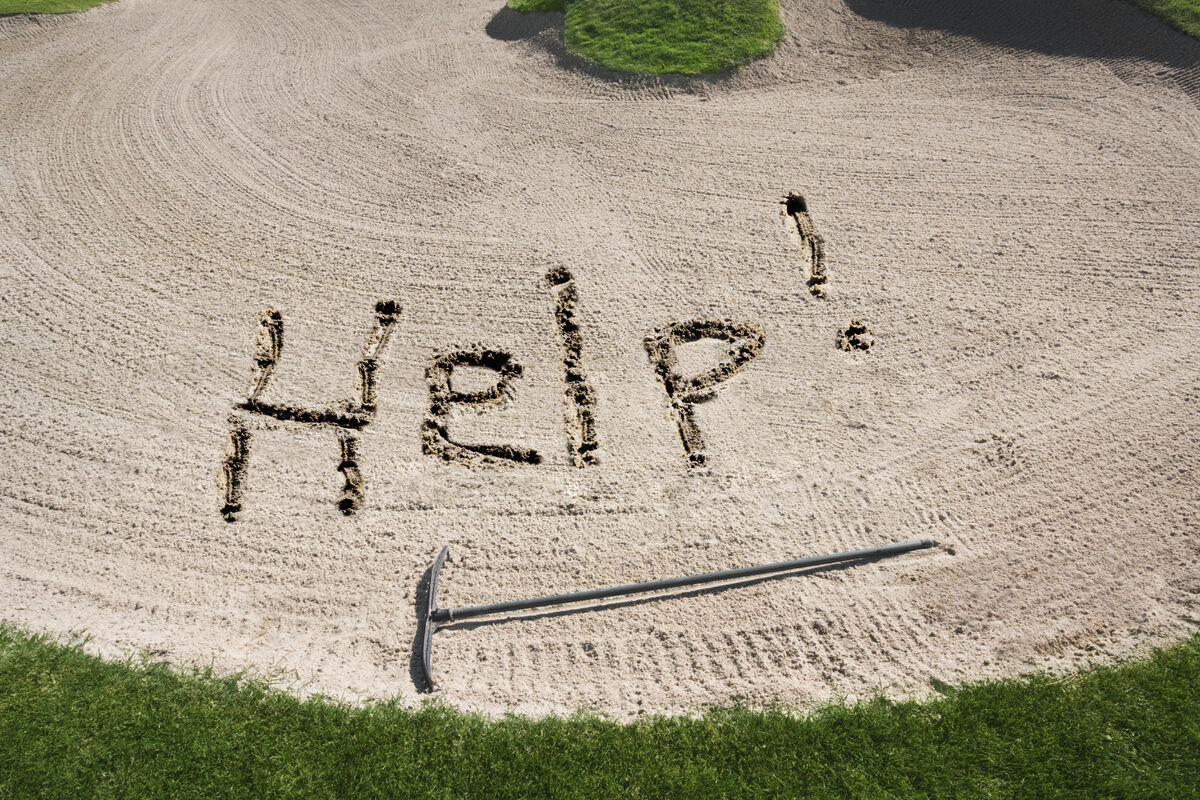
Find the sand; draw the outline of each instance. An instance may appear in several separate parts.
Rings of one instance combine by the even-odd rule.
[[[881,562],[578,613],[446,628],[435,637],[434,665],[444,703],[487,713],[682,713],[735,702],[801,707],[878,692],[921,698],[943,683],[1111,662],[1185,636],[1200,620],[1200,355],[1200,44],[1117,0],[1005,4],[999,12],[960,10],[957,2],[784,1],[787,36],[775,56],[716,79],[624,79],[564,53],[558,16],[517,17],[496,1],[123,0],[77,16],[0,19],[0,498],[0,617],[41,631],[87,631],[93,651],[269,672],[296,693],[422,701],[412,662],[418,584],[441,545],[452,546],[438,601],[457,606],[933,537],[941,547]],[[811,233],[823,240],[824,283],[811,287],[813,248],[781,201],[803,194]],[[671,363],[658,375],[650,357],[666,336]],[[694,381],[732,351],[731,369]]]

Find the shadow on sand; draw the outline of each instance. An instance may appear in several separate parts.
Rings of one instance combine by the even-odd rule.
[[[517,12],[505,5],[495,15],[486,26],[485,31],[489,37],[502,41],[515,41],[532,39],[548,31],[555,31],[561,40],[563,25],[563,12]]]
[[[1136,60],[1157,62],[1170,69],[1156,73],[1161,77],[1169,71],[1194,98],[1200,89],[1200,42],[1170,27],[1165,21],[1133,5],[1129,0],[1008,0],[1001,2],[964,2],[957,0],[845,0],[846,6],[860,16],[896,27],[936,30],[968,37],[988,44],[1058,56],[1118,61]]]

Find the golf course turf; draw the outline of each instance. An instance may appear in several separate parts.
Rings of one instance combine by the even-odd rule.
[[[597,717],[489,720],[436,706],[414,711],[384,703],[356,708],[316,698],[303,702],[258,682],[176,672],[160,664],[111,663],[13,627],[0,625],[0,797],[261,798],[292,797],[893,797],[1186,797],[1200,789],[1200,637],[1140,660],[1067,678],[1041,677],[970,685],[925,703],[876,700],[799,716],[779,711],[719,710],[694,718],[648,717],[627,726]]]
[[[667,73],[696,74],[720,71],[772,52],[783,31],[777,0],[565,0],[510,0],[509,6],[518,11],[565,11],[565,40],[569,49],[606,67],[623,72],[657,74]]]
[[[112,0],[0,0],[0,16],[16,14],[52,14],[67,13],[85,10]]]

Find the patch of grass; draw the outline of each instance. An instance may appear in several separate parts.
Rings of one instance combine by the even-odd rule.
[[[1200,40],[1200,0],[1131,0],[1138,6],[1163,18],[1174,27]]]
[[[559,11],[563,10],[563,6],[564,0],[508,0],[507,6],[515,11],[526,12],[536,12]]]
[[[626,72],[661,74],[667,73],[696,74],[720,71],[772,52],[783,33],[778,0],[509,0],[509,7],[519,11],[565,10],[565,38],[568,49],[612,69]]]
[[[1062,680],[1047,677],[970,685],[928,703],[873,701],[849,707],[831,707],[809,716],[730,710],[710,712],[699,719],[649,718],[626,726],[594,717],[488,720],[433,706],[412,712],[384,702],[358,709],[319,700],[301,701],[253,682],[173,671],[161,665],[109,662],[0,624],[0,798],[236,798],[409,797],[566,798],[1083,797],[1176,798],[1200,794],[1200,637],[1139,661]]]
[[[58,14],[85,10],[112,0],[0,0],[0,16],[20,14]]]

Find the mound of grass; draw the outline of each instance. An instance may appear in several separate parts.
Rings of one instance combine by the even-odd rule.
[[[614,70],[636,73],[665,73],[698,74],[719,71],[772,52],[783,31],[777,0],[509,0],[509,7],[519,11],[545,11],[565,9],[565,38],[568,49]]]
[[[1174,27],[1200,40],[1200,0],[1131,0],[1138,6],[1163,18]]]
[[[593,717],[489,720],[436,707],[413,711],[385,703],[356,708],[314,699],[304,702],[255,682],[173,671],[161,665],[108,662],[0,624],[0,798],[246,798],[399,797],[578,798],[1071,797],[1177,798],[1198,796],[1200,784],[1200,637],[1157,653],[1149,659],[1064,680],[1045,677],[971,685],[928,703],[874,701],[802,717],[781,712],[715,711],[698,718],[649,718],[627,726]]]
[[[20,14],[53,14],[66,13],[85,10],[111,0],[0,0],[0,16]]]

